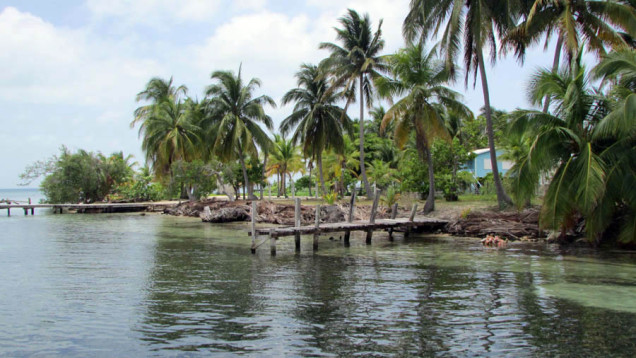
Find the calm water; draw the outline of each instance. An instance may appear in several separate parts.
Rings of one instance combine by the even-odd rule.
[[[50,356],[85,357],[242,355],[263,356],[561,356],[565,357],[614,356],[633,357],[636,353],[636,253],[564,253],[542,246],[514,246],[502,251],[483,249],[475,241],[417,237],[392,243],[379,236],[371,246],[362,245],[363,237],[352,238],[352,248],[344,249],[340,241],[321,240],[319,252],[312,253],[310,240],[304,239],[301,254],[293,253],[293,239],[281,239],[277,257],[271,258],[267,247],[254,256],[249,253],[249,241],[242,225],[212,225],[189,219],[150,215],[129,214],[5,216],[0,213],[0,356]]]

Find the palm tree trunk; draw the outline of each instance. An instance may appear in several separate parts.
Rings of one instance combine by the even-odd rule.
[[[287,169],[286,171],[286,167],[281,173],[282,177],[282,187],[283,193],[285,198],[287,198],[287,194],[286,179],[286,174],[285,176]]]
[[[311,186],[312,188],[311,182],[312,174],[312,170],[313,164],[312,166],[311,161],[308,166],[309,170],[309,177],[308,194],[310,198],[312,195]]]
[[[362,179],[363,184],[365,188],[367,198],[373,199],[373,193],[371,190],[367,177],[364,159],[365,155],[364,150],[364,104],[363,79],[363,76],[361,73],[359,77],[360,95],[360,117],[359,128],[360,162],[360,168]],[[324,190],[324,182],[323,184],[323,192]]]
[[[322,156],[320,152],[317,156],[317,162],[319,171],[319,175],[320,179],[321,187],[323,194],[323,195],[326,194],[326,189],[323,175]]]
[[[267,152],[265,152],[264,155],[264,160],[262,172],[262,181],[260,185],[260,200],[263,200],[264,196],[264,185],[266,181],[265,175],[266,177],[266,171],[268,156]]]
[[[340,193],[343,198],[345,194],[346,189],[345,191],[344,181],[345,177],[344,174],[346,166],[346,161],[343,157],[342,163],[341,161],[341,166],[340,185]]]
[[[484,105],[486,118],[486,125],[492,168],[494,183],[496,190],[499,207],[502,208],[513,205],[512,201],[505,192],[502,183],[499,173],[497,162],[497,158],[494,137],[491,110],[487,80],[482,51],[480,47],[477,51],[478,64],[480,73],[484,101]]]
[[[429,182],[429,190],[426,202],[422,213],[426,214],[432,212],[435,208],[435,184],[433,163],[432,156],[429,145],[428,140],[424,131],[419,125],[415,125],[417,144],[417,148],[422,160],[426,160],[428,168]]]
[[[563,40],[559,35],[557,42],[555,50],[554,59],[553,61],[552,72],[556,73],[558,71],[560,59],[560,55],[562,48],[563,44]],[[550,102],[550,98],[546,97],[543,109],[543,113],[547,113],[549,108]]]
[[[248,192],[248,198],[252,198],[253,196],[251,188],[248,177],[246,165],[243,156],[242,150],[240,150],[239,153],[239,160],[242,168],[244,180],[244,194],[245,192],[245,188],[247,188]]]

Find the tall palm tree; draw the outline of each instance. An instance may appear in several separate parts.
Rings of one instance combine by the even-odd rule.
[[[553,35],[557,39],[552,69],[556,73],[559,67],[561,53],[564,49],[569,64],[585,43],[588,50],[600,56],[606,53],[606,46],[616,49],[629,46],[625,34],[632,38],[636,36],[636,13],[633,6],[613,0],[535,0],[528,13],[526,19],[522,22],[506,36],[506,42],[513,47],[518,57],[523,60],[527,46],[537,42],[545,36],[546,46]],[[543,112],[548,112],[550,101],[545,99]]]
[[[136,99],[137,102],[145,101],[151,103],[137,108],[134,113],[134,120],[130,123],[131,129],[138,123],[143,121],[149,117],[154,109],[156,109],[159,104],[165,101],[179,101],[181,95],[185,96],[187,93],[187,87],[183,85],[176,87],[173,84],[173,79],[171,76],[169,80],[165,80],[158,77],[154,77],[146,84],[146,88],[137,94]]]
[[[170,99],[158,103],[152,111],[148,112],[148,116],[142,123],[139,129],[139,136],[143,137],[142,148],[146,155],[146,163],[151,165],[156,175],[160,178],[168,174],[172,179],[171,165],[178,160],[191,160],[196,154],[196,150],[200,140],[200,127],[191,122],[192,117],[188,116],[183,102]]]
[[[505,193],[499,173],[492,122],[490,99],[483,52],[485,45],[490,48],[491,56],[494,61],[497,51],[497,38],[501,38],[514,25],[517,14],[515,9],[509,6],[513,2],[504,0],[500,1],[480,0],[467,1],[463,0],[412,0],[409,12],[403,24],[403,33],[408,40],[413,40],[419,37],[422,42],[430,36],[436,35],[442,29],[441,49],[444,54],[447,67],[451,70],[451,75],[455,70],[455,60],[463,44],[464,54],[465,77],[466,85],[471,74],[476,77],[478,70],[480,75],[487,125],[487,133],[494,180],[499,206],[502,207],[513,204],[511,200]]]
[[[429,186],[429,191],[424,210],[427,213],[434,210],[435,186],[433,162],[430,147],[435,137],[448,137],[443,118],[443,109],[447,108],[467,116],[471,115],[470,109],[458,101],[459,94],[443,85],[449,80],[449,73],[442,62],[435,59],[435,49],[425,54],[422,44],[417,44],[403,49],[388,58],[391,69],[391,78],[382,77],[376,80],[376,85],[380,94],[385,97],[403,97],[387,111],[382,123],[382,128],[386,128],[391,122],[395,122],[394,139],[399,147],[403,148],[413,131],[415,131],[416,145],[420,158],[428,164]]]
[[[341,153],[344,148],[344,138],[345,131],[351,131],[351,122],[344,110],[335,104],[338,100],[338,96],[334,92],[323,74],[317,66],[313,65],[303,64],[300,70],[296,75],[298,87],[289,91],[283,96],[282,103],[286,104],[295,102],[293,113],[283,120],[280,126],[280,131],[285,134],[295,129],[291,139],[292,144],[301,143],[303,153],[317,163],[322,191],[326,193],[322,162],[323,150],[332,148]]]
[[[368,109],[372,107],[374,87],[373,80],[386,70],[386,66],[380,54],[384,46],[384,41],[381,37],[381,20],[374,34],[371,28],[371,22],[368,15],[360,16],[356,11],[349,9],[346,15],[338,19],[343,28],[336,28],[337,38],[343,46],[332,43],[321,43],[319,47],[331,51],[331,55],[321,64],[333,75],[338,86],[343,86],[347,99],[345,107],[345,112],[350,102],[355,98],[356,86],[359,90],[360,114],[360,144],[360,169],[363,183],[368,197],[372,197],[374,193],[371,192],[366,172],[364,159],[365,155],[364,148],[364,112],[365,98]]]
[[[282,182],[282,187],[285,197],[287,197],[286,186],[286,174],[291,182],[293,180],[292,175],[295,172],[299,171],[302,166],[301,157],[296,146],[291,139],[289,140],[279,135],[275,135],[275,137],[270,155],[271,155],[271,160],[270,165],[274,166],[281,176]]]
[[[246,85],[241,78],[241,66],[237,75],[230,71],[214,71],[210,77],[216,82],[208,87],[206,93],[208,97],[210,112],[215,121],[216,139],[214,145],[215,152],[223,160],[238,159],[242,167],[244,183],[248,191],[249,198],[254,200],[253,189],[249,181],[245,159],[245,155],[258,156],[257,147],[270,148],[271,140],[259,125],[260,122],[265,125],[267,129],[272,130],[273,126],[272,119],[265,113],[264,106],[268,105],[275,107],[275,102],[271,97],[264,95],[254,97],[253,92],[262,85],[259,79],[253,78]]]

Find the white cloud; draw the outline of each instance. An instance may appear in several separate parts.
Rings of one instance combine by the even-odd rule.
[[[112,0],[87,0],[86,5],[91,12],[98,17],[114,17],[122,19],[129,24],[141,24],[151,26],[161,26],[167,23],[179,23],[187,21],[205,21],[211,18],[216,14],[220,4],[220,0]]]
[[[134,94],[121,89],[129,88],[134,84],[137,88],[153,74],[161,70],[160,66],[152,60],[130,58],[116,49],[114,44],[98,41],[87,32],[58,28],[31,14],[21,12],[14,8],[6,8],[0,14],[0,69],[0,80],[4,84],[0,89],[0,100],[39,103],[99,104],[105,100],[122,101]]]

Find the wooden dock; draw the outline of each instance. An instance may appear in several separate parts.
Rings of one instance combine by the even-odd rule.
[[[33,216],[36,208],[52,208],[54,213],[62,213],[66,210],[73,210],[79,213],[103,213],[126,212],[153,211],[162,210],[168,207],[176,206],[178,203],[171,203],[161,202],[157,203],[149,202],[143,202],[139,203],[107,203],[85,204],[0,204],[0,210],[5,209],[7,210],[7,215],[11,217],[11,209],[20,209],[24,210],[24,214],[28,215],[29,211]]]
[[[376,192],[375,199],[371,211],[370,219],[366,221],[354,221],[355,199],[355,193],[351,198],[348,220],[344,222],[332,223],[320,223],[320,205],[316,205],[314,225],[301,226],[300,213],[300,199],[295,199],[295,225],[291,227],[263,228],[256,229],[257,206],[256,201],[252,201],[252,220],[249,234],[252,238],[251,252],[256,254],[256,249],[268,240],[270,241],[270,251],[272,255],[276,255],[276,240],[281,237],[294,236],[296,251],[300,251],[300,236],[313,234],[313,249],[318,250],[318,239],[321,234],[339,232],[344,232],[344,245],[348,247],[350,243],[350,234],[353,230],[366,232],[366,243],[371,244],[373,232],[380,230],[387,230],[389,234],[389,240],[393,241],[393,232],[397,230],[402,231],[406,237],[414,229],[420,231],[426,230],[430,232],[444,227],[448,221],[425,217],[416,217],[417,204],[413,205],[409,218],[396,218],[398,208],[398,204],[393,205],[390,219],[376,219],[379,195],[380,194]],[[258,243],[256,239],[265,235],[265,239]]]

